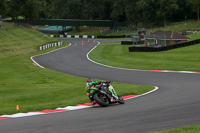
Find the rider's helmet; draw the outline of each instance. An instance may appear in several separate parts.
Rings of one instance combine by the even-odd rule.
[[[87,82],[92,82],[92,78],[87,78],[86,82],[89,83]]]

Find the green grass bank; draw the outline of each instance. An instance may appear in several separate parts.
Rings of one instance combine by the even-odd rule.
[[[200,133],[200,125],[196,125],[198,126],[192,126],[181,128],[173,129],[162,131],[148,132],[149,133]]]

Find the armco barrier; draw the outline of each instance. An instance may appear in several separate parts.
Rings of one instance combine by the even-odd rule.
[[[134,45],[140,44],[144,44],[144,41],[137,41],[137,43],[132,41],[121,41],[121,45],[129,45],[136,44]]]
[[[96,37],[99,38],[125,38],[127,36],[125,35],[113,35],[107,36],[103,35],[99,35],[99,36]]]
[[[45,50],[49,48],[59,46],[63,44],[62,40],[61,42],[57,42],[48,44],[41,46],[38,47],[40,51],[41,50]]]
[[[121,45],[132,45],[133,43],[133,41],[121,41]]]
[[[128,38],[133,36],[125,35],[112,35],[108,36],[102,35],[94,36],[96,35],[50,35],[50,37],[60,37],[75,38]]]
[[[93,39],[98,37],[94,35],[50,35],[50,37],[57,37],[64,38],[62,37],[71,38],[93,38]]]
[[[198,44],[200,43],[200,39],[196,39],[198,40],[194,40],[189,42],[180,43],[168,46],[162,47],[135,47],[133,46],[134,47],[129,47],[129,52],[156,52],[169,50],[182,47],[193,45]]]

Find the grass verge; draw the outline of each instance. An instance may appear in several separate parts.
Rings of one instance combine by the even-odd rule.
[[[196,44],[196,45],[184,47],[162,52],[129,52],[127,48],[131,46],[129,45],[110,45],[108,46],[104,45],[100,45],[89,54],[89,57],[93,60],[97,62],[111,66],[125,68],[131,69],[150,70],[167,70],[188,71],[195,71],[200,72],[200,53],[199,55],[200,49],[200,44]],[[200,33],[196,33],[188,36],[193,40],[198,38],[200,34]],[[104,44],[104,41],[100,43]]]
[[[147,133],[200,133],[200,125],[196,125],[198,126],[183,127],[185,128],[172,129],[163,131],[159,131],[149,132]]]
[[[12,25],[9,27],[5,27],[4,29],[0,29],[0,81],[0,115],[17,113],[22,112],[26,112],[38,110],[49,109],[60,107],[64,107],[70,105],[75,105],[81,103],[90,102],[86,94],[84,85],[86,79],[79,77],[62,73],[48,69],[42,69],[36,66],[30,59],[31,56],[36,55],[53,50],[60,47],[55,47],[44,51],[39,51],[38,46],[46,44],[50,42],[54,42],[61,41],[54,38],[51,38],[47,36],[29,28],[19,27]],[[149,86],[137,85],[118,83],[113,82],[112,84],[120,95],[135,94],[139,94],[144,93],[153,89],[155,87]],[[16,109],[16,105],[19,105],[20,110],[18,112]],[[61,47],[68,46],[66,44]]]

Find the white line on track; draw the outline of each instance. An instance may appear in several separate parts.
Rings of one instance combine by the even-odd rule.
[[[127,100],[137,98],[143,96],[144,96],[148,94],[152,93],[158,90],[159,88],[157,86],[153,86],[156,88],[146,93],[130,98],[125,99]]]
[[[89,54],[100,44],[100,42],[98,42],[97,46],[96,46],[89,51],[86,56],[88,60],[96,64],[107,67],[112,68],[124,70],[129,70],[134,71],[132,70],[141,71],[145,71],[147,70],[142,70],[130,69],[122,68],[110,66],[96,62],[89,58]]]
[[[53,50],[49,52],[37,55],[33,56],[30,57],[31,60],[38,66],[42,68],[45,68],[42,66],[33,59],[33,57],[37,57],[38,56],[43,55],[54,52],[55,51],[57,51],[63,48],[65,48],[71,46],[71,42],[68,46],[64,47],[54,50]]]

